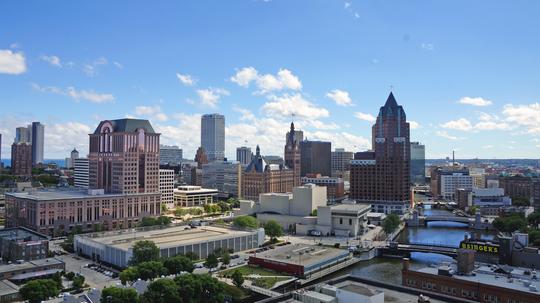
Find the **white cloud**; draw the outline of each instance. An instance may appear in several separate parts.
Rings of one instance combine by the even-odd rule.
[[[106,65],[108,64],[108,60],[104,57],[100,57],[89,64],[84,64],[83,67],[83,71],[87,76],[92,77],[98,74],[98,67],[102,65]]]
[[[333,122],[323,122],[319,120],[308,120],[306,121],[308,125],[314,128],[322,130],[333,130],[340,129],[340,126],[337,124]]]
[[[457,103],[470,105],[477,106],[482,106],[480,107],[492,105],[494,103],[490,100],[479,97],[462,97]]]
[[[123,69],[123,65],[120,63],[116,61],[113,61],[113,64],[119,69]]]
[[[102,93],[98,93],[92,90],[78,90],[73,87],[68,87],[64,89],[58,87],[50,86],[41,86],[32,82],[33,89],[41,92],[50,93],[67,96],[73,99],[78,102],[81,100],[85,100],[94,103],[104,103],[113,102],[115,99],[112,94]]]
[[[506,121],[514,123],[520,126],[525,128],[528,133],[540,133],[540,103],[532,103],[534,104],[522,105],[517,105],[509,104],[505,105],[502,113],[505,117]]]
[[[367,149],[371,148],[371,142],[369,139],[346,132],[333,132],[317,131],[313,132],[305,131],[304,136],[311,140],[315,140],[328,141],[332,143],[333,148],[337,147],[344,148],[349,151],[367,150]]]
[[[422,43],[421,45],[422,49],[428,50],[429,51],[433,51],[434,49],[434,44],[430,43]]]
[[[21,52],[14,52],[10,50],[0,50],[0,73],[17,75],[26,72],[26,64],[24,54]]]
[[[351,6],[351,3],[349,2],[345,2],[344,4],[344,8],[347,9]]]
[[[226,96],[230,94],[227,90],[219,88],[208,88],[206,89],[200,89],[196,91],[200,99],[201,104],[205,105],[209,107],[213,108],[217,107],[217,105],[221,97],[222,96]]]
[[[506,130],[510,128],[510,126],[506,123],[502,122],[490,121],[483,121],[475,124],[474,127],[475,130]]]
[[[255,120],[255,116],[250,110],[243,108],[242,108],[236,106],[232,108],[234,109],[233,110],[241,114],[240,119],[242,121],[253,121]]]
[[[449,134],[447,133],[449,132],[443,131],[437,131],[436,134],[441,137],[451,140],[458,140],[461,138],[454,136],[453,136]]]
[[[183,84],[187,86],[191,86],[195,85],[197,81],[190,75],[188,74],[184,74],[176,73],[176,75],[179,81]]]
[[[289,117],[294,115],[300,118],[311,119],[317,119],[329,116],[329,111],[324,108],[317,106],[303,98],[302,95],[297,93],[292,95],[286,94],[279,96],[272,95],[268,96],[269,101],[262,106],[262,110],[269,116],[280,117]]]
[[[49,56],[45,55],[43,55],[39,58],[44,61],[47,62],[52,65],[58,67],[62,67],[61,61],[59,57],[54,55]]]
[[[459,118],[461,119],[446,122],[446,123],[441,124],[441,127],[449,129],[459,130],[464,131],[468,131],[472,129],[473,127],[469,120],[468,120],[464,118]]]
[[[255,82],[258,92],[264,94],[273,91],[277,91],[286,89],[293,90],[301,90],[302,84],[298,77],[293,74],[290,70],[281,68],[276,75],[268,74],[261,74],[253,67],[244,67],[236,72],[236,74],[230,78],[231,81],[243,87],[249,87],[252,82]]]
[[[419,123],[415,121],[408,121],[410,128],[411,129],[417,129],[421,127]]]
[[[376,118],[373,115],[365,113],[359,112],[357,112],[353,115],[357,118],[361,120],[367,121],[372,123],[375,122]]]
[[[326,93],[326,97],[332,99],[337,105],[344,106],[348,106],[352,105],[352,100],[350,97],[348,92],[343,90],[335,89],[330,92]]]
[[[156,105],[157,106],[137,106],[135,109],[135,113],[138,115],[147,116],[153,119],[160,121],[167,121],[168,119],[167,115],[163,113],[160,106]]]

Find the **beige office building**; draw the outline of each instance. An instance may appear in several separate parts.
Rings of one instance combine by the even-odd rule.
[[[178,207],[188,207],[201,206],[206,204],[213,203],[214,199],[218,193],[218,189],[211,189],[203,188],[200,186],[180,186],[174,190],[174,205]]]

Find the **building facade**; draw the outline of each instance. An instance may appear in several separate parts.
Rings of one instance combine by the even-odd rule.
[[[196,154],[194,160],[197,164],[197,168],[201,169],[203,165],[209,163],[208,157],[203,147],[199,147],[196,152]]]
[[[74,186],[77,187],[81,188],[88,189],[89,185],[89,162],[88,158],[79,158],[74,160]]]
[[[425,184],[425,145],[421,144],[418,142],[411,142],[411,148],[410,152],[411,156],[411,162],[410,166],[411,176],[410,174],[411,183],[419,185]]]
[[[295,131],[294,123],[291,123],[290,130],[286,136],[286,144],[284,150],[284,156],[285,166],[290,169],[293,173],[293,186],[300,186],[301,170],[301,159],[300,144],[303,140],[303,131]]]
[[[372,128],[372,151],[364,152],[355,154],[355,159],[351,161],[350,194],[350,198],[361,202],[370,203],[375,212],[403,214],[411,205],[410,190],[410,136],[409,127],[403,107],[398,105],[391,92],[385,104],[381,107],[376,121]]]
[[[236,161],[237,161],[242,165],[247,165],[251,162],[252,156],[251,148],[247,147],[238,147],[236,150]]]
[[[342,178],[322,176],[319,174],[314,175],[309,175],[301,178],[302,185],[309,184],[314,184],[318,186],[323,186],[327,188],[327,198],[328,202],[333,203],[339,202],[345,198],[344,182]]]
[[[103,189],[105,193],[126,194],[153,193],[159,194],[159,133],[155,133],[148,120],[130,119],[120,119],[118,120],[106,120],[101,122],[93,134],[90,134],[89,161],[89,188],[94,189]]]
[[[219,192],[215,189],[211,189],[203,188],[200,186],[180,186],[173,190],[174,205],[178,207],[191,207],[200,206],[212,203]]]
[[[0,257],[3,262],[10,262],[38,260],[47,258],[49,250],[49,242],[47,236],[35,232],[25,228],[8,228],[0,230]]]
[[[253,158],[251,163],[247,167],[242,174],[241,179],[241,189],[242,193],[241,198],[256,201],[258,201],[260,193],[282,193],[291,192],[294,186],[294,172],[286,167],[274,164],[267,164],[261,155],[259,147],[257,145],[256,154]]]
[[[31,129],[32,156],[32,165],[36,165],[44,162],[44,126],[39,122],[32,122]]]
[[[168,208],[174,208],[174,199],[173,195],[175,179],[175,174],[174,170],[164,169],[159,169],[159,190],[161,194],[161,204],[166,206]]]
[[[441,197],[445,200],[452,201],[455,199],[456,190],[458,189],[473,190],[473,180],[471,176],[467,173],[457,172],[452,173],[445,173],[440,176],[441,183],[440,188],[440,193]]]
[[[239,162],[219,161],[215,161],[202,166],[202,186],[208,188],[217,189],[219,193],[220,198],[238,197],[240,191],[241,181],[242,167]]]
[[[159,155],[160,153],[160,165],[165,165],[169,164],[172,165],[176,165],[181,163],[183,159],[183,151],[177,146],[175,146],[161,145]]]
[[[13,175],[18,176],[30,176],[32,172],[32,148],[31,144],[24,142],[19,143],[13,143],[11,150],[11,171]]]
[[[354,159],[354,153],[346,151],[342,148],[336,148],[331,154],[331,165],[332,177],[340,177],[349,176],[350,168],[350,161]]]
[[[207,154],[209,161],[220,161],[224,160],[225,142],[225,116],[218,114],[206,114],[201,117],[201,145]]]
[[[300,142],[300,149],[301,177],[305,176],[309,174],[320,174],[323,176],[331,176],[331,142],[315,141],[305,141]]]

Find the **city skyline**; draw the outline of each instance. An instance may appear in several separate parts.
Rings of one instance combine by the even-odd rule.
[[[165,3],[149,9],[135,4],[125,13],[125,3],[74,4],[62,2],[46,5],[36,1],[27,3],[23,11],[16,3],[0,3],[0,11],[9,12],[0,22],[0,101],[4,110],[0,117],[3,159],[8,159],[16,128],[39,120],[45,127],[45,159],[64,159],[75,146],[84,157],[88,152],[87,136],[102,119],[140,118],[150,120],[165,145],[177,145],[184,150],[184,158],[193,158],[199,143],[201,114],[220,113],[226,117],[225,156],[232,160],[238,147],[260,145],[267,155],[283,155],[284,138],[292,119],[308,140],[332,141],[332,149],[343,148],[349,151],[363,151],[370,148],[371,128],[379,106],[391,90],[406,109],[411,128],[411,140],[426,145],[426,158],[449,157],[454,149],[459,158],[538,158],[540,151],[540,94],[534,90],[540,63],[535,58],[540,42],[529,38],[540,24],[533,14],[539,4],[532,2],[518,4],[452,2],[448,4],[420,3],[394,4],[353,1],[312,2],[248,1],[229,3]],[[35,20],[15,27],[17,20]],[[120,12],[128,14],[125,20],[115,18]],[[456,24],[455,14],[462,16]],[[502,26],[500,19],[509,20]],[[467,3],[467,12],[461,9]]]

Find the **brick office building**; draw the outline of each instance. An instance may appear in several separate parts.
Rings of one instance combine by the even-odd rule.
[[[385,104],[381,107],[376,121],[372,128],[372,150],[355,154],[355,159],[351,161],[350,192],[350,198],[358,201],[372,204],[373,212],[403,214],[410,206],[411,201],[410,196],[410,134],[409,127],[403,107],[398,105],[391,92]]]

